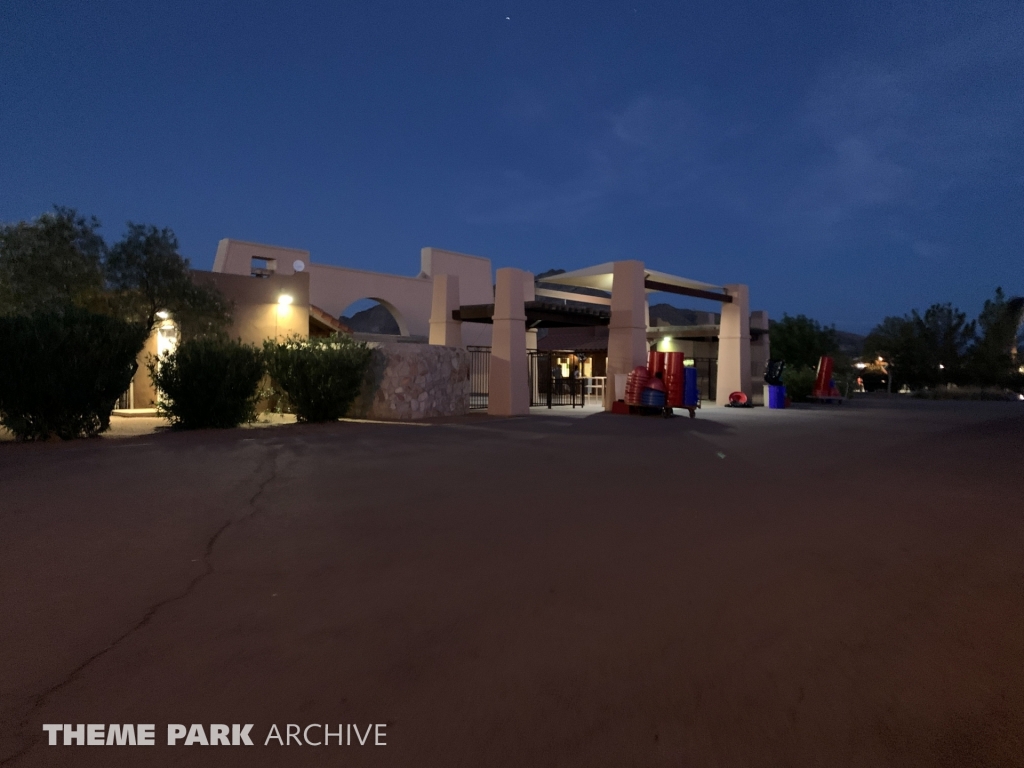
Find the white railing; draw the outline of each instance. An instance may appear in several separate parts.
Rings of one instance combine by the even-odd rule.
[[[583,379],[584,393],[584,402],[588,405],[599,405],[603,403],[606,381],[606,377],[588,377]]]

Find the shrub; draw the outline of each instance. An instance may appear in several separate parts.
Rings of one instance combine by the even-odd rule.
[[[342,334],[330,337],[304,339],[294,336],[281,343],[268,340],[263,346],[269,376],[285,394],[299,421],[306,422],[320,422],[334,420],[343,417],[358,394],[370,364],[372,351],[364,344]]]
[[[795,402],[803,402],[812,394],[816,377],[816,372],[814,368],[803,367],[801,368],[787,368],[783,373],[782,379],[786,389],[786,394]]]
[[[18,316],[0,317],[0,422],[20,440],[41,440],[55,436],[64,439],[92,436],[107,430],[116,401],[128,387],[137,369],[136,359],[144,344],[148,331],[144,325],[132,323],[69,306],[62,309]]]
[[[255,419],[255,407],[260,382],[264,372],[262,354],[256,347],[217,337],[201,337],[186,340],[173,352],[150,361],[149,368],[154,385],[160,390],[159,412],[183,429],[230,428]]]

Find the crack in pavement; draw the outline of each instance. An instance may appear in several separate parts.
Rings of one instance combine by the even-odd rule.
[[[276,453],[268,457],[271,470],[267,477],[260,482],[256,490],[247,500],[248,512],[242,516],[225,521],[210,537],[205,545],[202,559],[204,568],[203,572],[193,577],[180,593],[159,601],[149,607],[139,621],[103,648],[86,659],[66,675],[63,679],[36,696],[28,710],[18,725],[18,731],[27,727],[33,714],[44,705],[51,696],[69,685],[94,662],[116,648],[135,633],[147,626],[164,607],[187,598],[201,582],[214,573],[214,567],[210,561],[214,547],[224,532],[234,525],[250,519],[257,514],[256,502],[278,475]],[[41,736],[29,736],[30,741],[25,747],[0,761],[0,767],[12,764],[41,742]],[[267,462],[267,456],[257,464],[255,471],[257,475]]]

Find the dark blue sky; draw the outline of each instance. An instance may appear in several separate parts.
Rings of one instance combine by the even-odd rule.
[[[413,275],[424,244],[489,256],[497,266],[570,269],[617,258],[642,258],[650,267],[716,283],[747,282],[756,308],[806,314],[863,333],[884,316],[947,300],[974,314],[997,285],[1024,294],[1024,5],[1020,2],[678,3],[649,0],[263,3],[149,3],[0,2],[0,220],[31,218],[57,202],[100,217],[108,240],[117,239],[126,220],[171,226],[196,267],[210,268],[218,239],[231,237],[309,249],[314,260]]]

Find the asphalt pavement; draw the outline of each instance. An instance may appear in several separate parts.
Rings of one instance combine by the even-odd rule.
[[[1024,403],[938,403],[879,399],[783,411],[702,408],[695,420],[596,415],[567,419],[552,413],[507,420],[476,416],[425,425],[340,423],[192,433],[161,432],[122,439],[34,445],[0,443],[0,765],[5,766],[683,766],[1024,766]],[[154,746],[64,746],[62,728],[51,747],[43,724],[102,726],[95,738],[110,736],[110,724],[154,725]],[[215,725],[247,725],[252,746],[203,746]],[[322,745],[325,723],[347,743]],[[187,734],[166,745],[171,725],[183,725]]]

